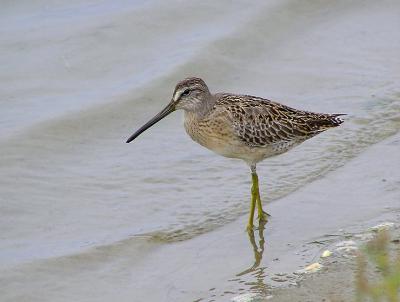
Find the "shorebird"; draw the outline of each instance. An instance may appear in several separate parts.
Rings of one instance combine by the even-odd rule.
[[[166,107],[128,138],[127,143],[132,141],[147,129],[171,113],[180,109],[184,109],[184,127],[189,136],[196,142],[222,156],[244,160],[250,168],[252,181],[250,211],[247,227],[247,230],[252,230],[255,208],[257,204],[259,224],[265,223],[270,215],[263,210],[259,190],[259,182],[256,167],[257,163],[269,157],[284,153],[308,139],[330,128],[338,126],[344,121],[338,117],[344,114],[324,114],[298,110],[260,97],[228,93],[220,93],[212,94],[203,80],[195,77],[191,77],[178,82],[174,90],[172,99]]]

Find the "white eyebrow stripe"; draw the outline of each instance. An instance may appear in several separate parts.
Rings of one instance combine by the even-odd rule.
[[[183,92],[183,89],[179,89],[181,90],[177,90],[174,95],[173,97],[174,101],[177,101]]]

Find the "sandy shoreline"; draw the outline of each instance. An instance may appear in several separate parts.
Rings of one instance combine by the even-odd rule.
[[[356,293],[356,273],[358,269],[357,260],[356,256],[359,250],[365,247],[365,240],[357,240],[353,241],[357,243],[357,249],[349,251],[348,254],[333,256],[320,262],[324,265],[320,271],[306,275],[295,287],[278,288],[272,291],[271,297],[268,301],[278,302],[294,301],[303,302],[316,302],[325,301],[330,302],[351,301],[355,301]],[[389,249],[390,253],[395,255],[400,253],[400,247],[398,243],[400,236],[400,230],[398,225],[388,230],[390,238]],[[367,279],[373,282],[382,279],[382,275],[377,269],[372,270],[367,270]],[[399,215],[396,216],[398,221]]]

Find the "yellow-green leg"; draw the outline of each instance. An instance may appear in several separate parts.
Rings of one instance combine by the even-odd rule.
[[[253,227],[253,221],[255,209],[257,198],[258,186],[258,182],[255,182],[253,172],[252,174],[252,182],[253,182],[251,190],[251,197],[250,214],[248,222],[247,229],[248,231],[252,231]]]
[[[260,194],[258,194],[257,200],[258,214],[258,218],[261,225],[262,222],[266,222],[268,221],[268,217],[270,216],[267,212],[263,211],[262,207],[262,203],[260,198]]]
[[[252,183],[251,196],[251,200],[250,215],[247,227],[248,231],[253,229],[253,219],[255,210],[255,206],[257,202],[259,224],[262,224],[266,222],[267,222],[269,214],[263,211],[262,206],[259,190],[259,187],[258,176],[256,172],[256,165],[252,165],[251,167]]]

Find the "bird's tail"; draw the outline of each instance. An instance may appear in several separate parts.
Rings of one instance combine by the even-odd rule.
[[[319,116],[313,119],[308,120],[308,122],[307,122],[312,129],[314,129],[318,131],[323,131],[328,129],[329,128],[336,127],[343,123],[344,121],[339,117],[347,114],[320,114]]]

